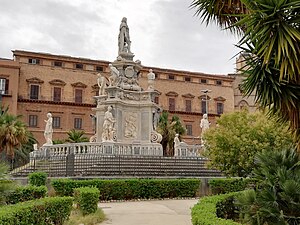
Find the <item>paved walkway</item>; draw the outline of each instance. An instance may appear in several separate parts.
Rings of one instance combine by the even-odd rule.
[[[197,203],[198,199],[189,199],[187,200],[156,200],[146,201],[126,202],[122,202],[100,203],[99,205],[103,210],[107,217],[107,220],[100,224],[103,225],[192,225],[191,220],[191,213],[190,209],[193,205]]]

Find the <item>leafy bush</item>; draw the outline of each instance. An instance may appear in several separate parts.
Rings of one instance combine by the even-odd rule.
[[[0,208],[0,224],[3,225],[16,225],[14,224],[23,225],[39,224],[46,225],[62,225],[64,221],[68,219],[72,209],[73,197],[55,197],[53,198],[45,198],[32,201],[29,201],[3,207]]]
[[[216,204],[216,213],[217,217],[227,219],[231,219],[235,221],[237,221],[239,218],[239,209],[235,204],[235,202],[236,196],[229,196],[224,199]]]
[[[99,200],[100,194],[98,189],[94,187],[80,187],[82,188],[78,188],[74,189],[75,202],[79,208],[82,212],[83,215],[91,214],[96,212],[98,207],[97,204]]]
[[[47,177],[47,173],[43,172],[36,172],[29,174],[28,179],[29,177],[29,183],[30,185],[39,186],[44,186],[46,185]]]
[[[234,220],[218,218],[216,213],[217,209],[216,205],[220,202],[229,197],[232,196],[236,195],[236,193],[229,193],[227,194],[217,195],[205,197],[201,198],[197,204],[192,208],[192,213],[191,211],[192,217],[192,221],[193,225],[236,225],[241,224],[233,221]]]
[[[257,153],[263,150],[267,150],[271,152],[293,145],[292,136],[288,129],[287,124],[278,123],[276,119],[272,119],[267,117],[262,113],[257,112],[253,114],[246,111],[236,112],[228,114],[222,114],[218,121],[218,126],[210,128],[205,132],[204,136],[207,156],[210,160],[211,166],[216,169],[220,170],[226,174],[226,176],[239,177],[246,177],[250,175],[255,166],[254,158]]]
[[[195,197],[199,191],[200,183],[200,179],[129,179],[107,180],[101,180],[97,179],[91,180],[78,180],[62,179],[52,180],[52,185],[58,195],[63,196],[72,196],[74,188],[85,187],[97,187],[100,192],[100,200],[109,200],[114,199],[118,200],[123,199],[138,199],[161,198],[188,197]]]
[[[284,224],[289,224],[293,225],[300,224],[300,154],[293,149],[288,149],[288,150],[268,152],[269,151],[264,151],[256,156],[256,165],[252,175],[260,182],[257,190],[251,190],[245,191],[242,195],[237,198],[241,214],[246,222],[252,224],[274,224],[279,225]]]
[[[256,181],[255,179],[245,178],[228,178],[224,179],[220,178],[215,178],[217,179],[212,179],[208,181],[209,186],[212,192],[212,194],[222,194],[231,192],[235,192],[244,190],[251,187],[255,187],[256,185]]]
[[[46,197],[47,193],[47,189],[46,186],[22,186],[20,187],[19,187],[14,191],[9,194],[6,198],[6,203],[9,204],[15,204],[19,202],[22,202],[37,199]]]
[[[5,164],[1,162],[0,165],[0,205],[1,205],[5,204],[5,200],[8,195],[15,189],[15,183],[11,180],[10,179],[8,173],[8,166]]]

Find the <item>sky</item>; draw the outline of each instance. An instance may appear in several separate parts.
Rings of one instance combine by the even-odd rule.
[[[235,72],[235,58],[239,50],[234,46],[238,41],[237,37],[213,24],[201,24],[199,17],[194,16],[195,9],[190,9],[191,0],[57,0],[0,0],[0,58],[12,58],[12,50],[23,50],[61,55],[66,55],[99,60],[114,61],[118,53],[118,36],[120,23],[123,17],[127,17],[131,42],[131,50],[135,55],[134,60],[140,59],[143,66],[199,72],[211,74],[226,74]]]

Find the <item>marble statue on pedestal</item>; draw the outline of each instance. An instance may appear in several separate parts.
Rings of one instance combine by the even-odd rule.
[[[154,84],[155,78],[155,74],[154,74],[152,69],[149,69],[149,73],[147,74],[148,82],[148,90],[154,90]]]
[[[99,96],[104,95],[105,95],[106,79],[101,73],[98,73],[97,76],[98,76],[97,79],[97,83],[99,87]]]
[[[209,129],[210,123],[208,120],[208,116],[207,114],[203,114],[203,117],[200,122],[201,134],[201,141],[203,144],[203,136],[206,130]]]
[[[124,17],[121,22],[120,26],[120,30],[118,38],[119,55],[121,52],[130,53],[131,53],[130,46],[131,48],[131,43],[129,33],[129,28],[127,24],[127,19],[128,18]]]
[[[174,140],[174,156],[179,156],[179,147],[180,145],[179,134],[176,134]]]
[[[108,141],[113,141],[114,131],[114,125],[116,121],[113,116],[111,110],[112,112],[112,107],[110,106],[108,106],[108,108],[106,112],[105,111],[103,127],[102,140],[103,142]]]
[[[47,117],[48,119],[43,121],[47,122],[46,123],[45,128],[44,135],[46,142],[44,145],[51,145],[53,144],[52,139],[53,129],[52,125],[53,121],[52,115],[51,113],[47,113]]]

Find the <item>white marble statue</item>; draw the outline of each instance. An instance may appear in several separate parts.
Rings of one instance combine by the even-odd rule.
[[[104,95],[105,95],[106,79],[101,73],[98,73],[97,76],[97,83],[99,87],[99,96]]]
[[[116,121],[113,116],[111,110],[112,112],[112,107],[110,106],[108,106],[108,108],[106,112],[105,111],[103,127],[102,137],[102,141],[113,141],[114,125]]]
[[[176,134],[174,140],[174,156],[179,156],[179,149],[180,145],[179,134]]]
[[[149,69],[149,73],[147,74],[148,82],[148,90],[154,90],[155,75],[156,74],[154,74],[152,69]]]
[[[46,123],[45,128],[44,135],[46,142],[44,145],[51,145],[53,144],[52,139],[53,129],[52,125],[53,121],[52,115],[51,113],[47,113],[47,117],[48,119],[43,121],[47,122]]]
[[[120,26],[120,30],[118,38],[119,54],[122,52],[131,53],[130,46],[131,48],[131,43],[129,33],[129,28],[127,24],[127,19],[128,18],[124,17],[121,22]]]
[[[110,72],[111,72],[111,76],[109,78],[109,86],[116,86],[116,85],[118,81],[119,76],[119,72],[116,67],[115,67],[111,64],[109,64]]]
[[[155,131],[157,128],[159,122],[160,114],[160,109],[159,108],[154,111],[153,112],[153,130]]]
[[[137,117],[136,113],[130,113],[130,114],[126,116],[125,121],[125,132],[124,136],[128,138],[135,138],[137,135]]]
[[[201,132],[201,138],[203,138],[203,135],[206,130],[209,129],[210,123],[208,120],[208,116],[207,114],[203,114],[203,117],[200,122],[200,127],[202,131]]]

